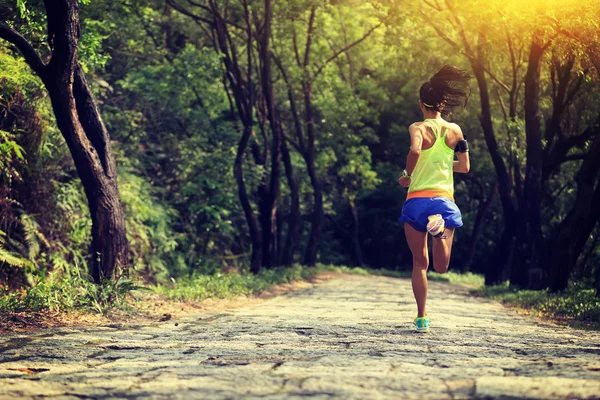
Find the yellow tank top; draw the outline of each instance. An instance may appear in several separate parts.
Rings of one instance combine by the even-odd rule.
[[[448,131],[448,126],[445,127],[442,135],[442,128],[440,122],[434,119],[426,119],[425,122],[432,127],[436,139],[432,147],[421,151],[418,161],[412,173],[411,181],[408,192],[407,199],[414,198],[428,198],[444,196],[454,200],[453,195],[454,191],[453,176],[454,151],[445,144],[445,138]]]

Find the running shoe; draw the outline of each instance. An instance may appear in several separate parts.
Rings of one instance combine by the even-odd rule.
[[[427,231],[435,238],[441,239],[445,230],[445,222],[440,214],[435,214],[437,215],[432,215],[428,217],[429,222],[426,227]]]
[[[421,333],[425,333],[429,332],[429,318],[427,315],[423,317],[415,317],[414,323],[416,327],[416,331]]]

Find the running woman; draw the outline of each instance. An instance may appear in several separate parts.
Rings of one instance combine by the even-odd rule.
[[[428,285],[426,274],[429,264],[428,241],[428,232],[433,238],[432,243],[433,267],[439,273],[445,273],[448,269],[455,229],[463,225],[460,211],[454,201],[454,191],[453,172],[468,173],[470,168],[468,142],[457,124],[447,122],[441,117],[448,114],[453,107],[466,105],[469,94],[459,87],[468,82],[470,76],[467,71],[450,65],[446,65],[420,88],[420,106],[425,121],[413,123],[409,128],[411,146],[407,158],[406,167],[398,183],[409,190],[399,221],[404,223],[405,235],[413,257],[412,286],[417,305],[417,316],[414,321],[417,332],[429,332],[429,320],[426,310],[426,302]]]

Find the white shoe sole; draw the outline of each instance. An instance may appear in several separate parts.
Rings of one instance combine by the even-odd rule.
[[[426,228],[428,232],[429,233],[433,236],[437,236],[442,234],[443,233],[445,229],[445,225],[444,220],[440,218],[436,218],[428,223]]]

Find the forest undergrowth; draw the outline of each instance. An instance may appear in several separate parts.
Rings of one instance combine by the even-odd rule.
[[[32,284],[17,291],[1,290],[0,298],[0,330],[24,329],[82,322],[95,323],[118,320],[147,319],[171,319],[170,309],[193,311],[204,302],[239,299],[241,305],[249,298],[275,293],[270,291],[278,285],[312,281],[316,277],[330,277],[345,274],[383,276],[404,279],[410,279],[410,272],[318,264],[314,268],[299,265],[263,271],[257,275],[243,272],[202,274],[196,273],[176,279],[172,278],[161,283],[148,283],[139,278],[122,277],[115,281],[107,281],[97,286],[79,268],[74,268],[68,273],[51,273],[33,280]],[[485,286],[483,276],[478,274],[451,272],[444,274],[429,272],[429,279],[463,286],[475,295],[490,298],[534,316],[548,318],[577,327],[600,329],[600,303],[592,289],[586,289],[584,284],[572,283],[567,290],[554,294],[547,291],[518,290],[510,287],[508,283],[492,286]],[[295,289],[292,285],[283,291]]]

